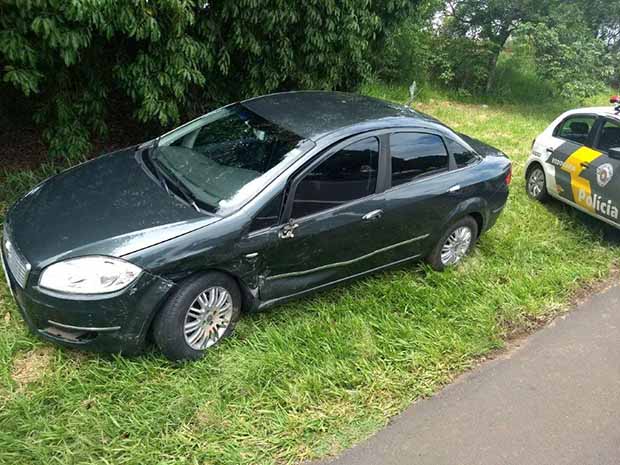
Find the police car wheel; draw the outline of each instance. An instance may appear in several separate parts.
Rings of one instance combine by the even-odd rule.
[[[546,181],[543,169],[540,165],[534,163],[528,170],[526,178],[526,190],[529,196],[534,199],[542,202],[547,200],[549,196],[546,187]]]

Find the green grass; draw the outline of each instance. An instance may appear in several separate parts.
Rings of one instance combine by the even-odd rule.
[[[4,285],[0,288],[0,463],[23,464],[121,463],[128,464],[272,464],[293,463],[334,453],[367,437],[414,400],[431,394],[489,352],[502,347],[506,339],[534,328],[560,311],[578,288],[607,276],[619,256],[616,231],[558,204],[542,205],[528,200],[523,189],[523,166],[532,140],[562,109],[561,104],[482,105],[447,101],[438,94],[427,95],[418,107],[462,131],[498,146],[514,160],[514,181],[508,205],[495,228],[483,237],[474,254],[459,268],[442,274],[414,264],[241,320],[236,336],[210,352],[202,362],[173,367],[154,352],[134,359],[83,354],[47,345],[28,334]],[[0,194],[3,204],[36,182],[40,174],[9,174],[3,181]],[[369,86],[364,91],[401,101],[406,100],[406,88]]]

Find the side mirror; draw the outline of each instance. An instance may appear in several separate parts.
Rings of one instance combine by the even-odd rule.
[[[609,148],[608,154],[610,157],[611,158],[620,160],[620,147]]]

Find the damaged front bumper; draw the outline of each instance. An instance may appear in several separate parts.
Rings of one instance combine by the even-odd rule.
[[[29,328],[36,334],[44,339],[66,346],[95,351],[118,353],[138,353],[144,348],[148,331],[153,318],[169,293],[174,286],[173,282],[144,271],[135,283],[124,289],[115,293],[100,295],[71,295],[44,291],[37,286],[29,283],[38,283],[38,276],[33,274],[25,288],[21,288],[8,270],[7,272],[8,281],[20,312]]]

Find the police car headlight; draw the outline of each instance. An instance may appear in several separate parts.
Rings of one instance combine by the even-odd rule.
[[[142,272],[140,268],[124,260],[102,256],[86,256],[56,263],[46,268],[43,272],[39,280],[40,287],[53,291],[77,294],[98,294],[114,292],[122,289],[128,286],[136,280]]]

